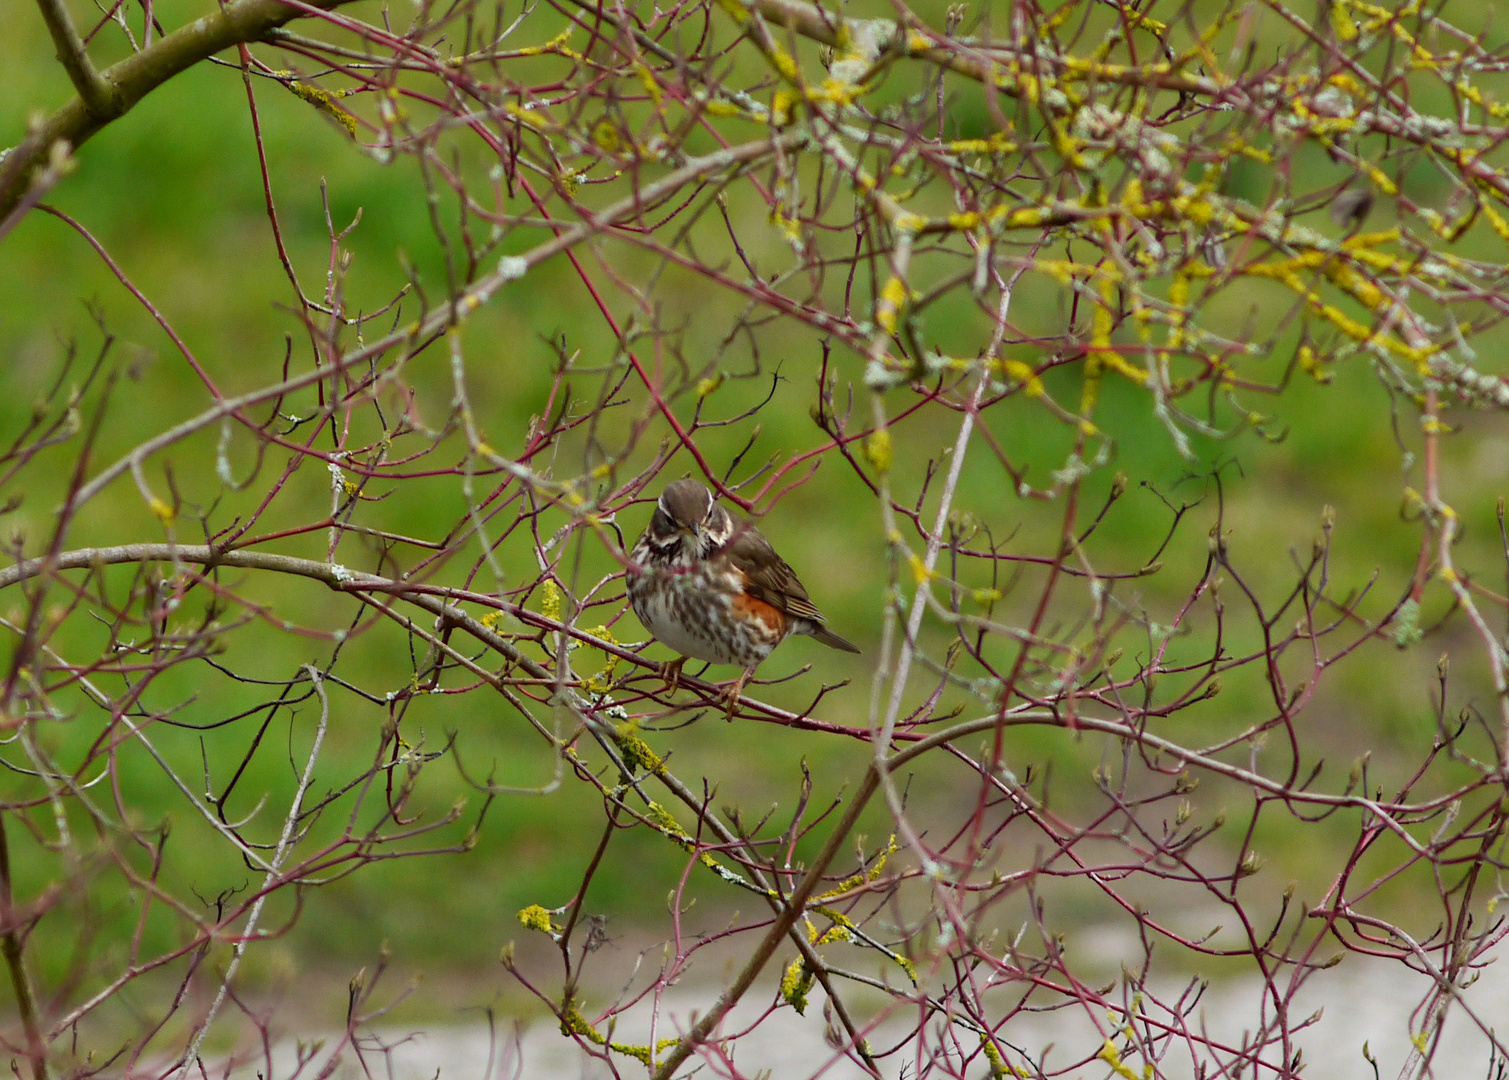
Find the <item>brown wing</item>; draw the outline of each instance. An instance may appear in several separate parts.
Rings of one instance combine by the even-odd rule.
[[[823,616],[811,602],[807,592],[790,566],[778,555],[770,544],[754,526],[739,522],[733,536],[721,552],[745,576],[747,593],[787,614],[822,624]]]

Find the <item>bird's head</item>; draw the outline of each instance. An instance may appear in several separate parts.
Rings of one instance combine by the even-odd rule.
[[[651,547],[664,558],[702,559],[726,542],[733,533],[733,521],[729,514],[716,504],[707,488],[697,481],[687,478],[674,481],[666,486],[659,498],[647,532],[647,537]]]

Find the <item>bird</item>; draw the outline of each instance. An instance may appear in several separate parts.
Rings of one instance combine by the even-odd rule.
[[[726,512],[702,483],[686,477],[665,485],[647,527],[632,550],[626,588],[634,613],[655,639],[682,655],[662,666],[669,688],[674,689],[687,658],[740,666],[743,670],[728,692],[729,719],[747,680],[779,643],[791,635],[807,635],[830,647],[855,654],[861,650],[826,627],[824,618],[793,571],[755,526]]]

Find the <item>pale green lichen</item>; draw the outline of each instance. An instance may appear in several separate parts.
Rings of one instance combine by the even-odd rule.
[[[1420,605],[1418,601],[1412,598],[1401,604],[1393,626],[1390,629],[1390,636],[1397,647],[1404,648],[1417,643],[1423,638],[1423,632],[1419,625]]]

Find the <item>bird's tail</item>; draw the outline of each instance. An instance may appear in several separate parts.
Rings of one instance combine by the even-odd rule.
[[[810,622],[811,629],[806,632],[824,645],[843,651],[858,654],[861,650],[850,642],[837,635],[820,624]]]

